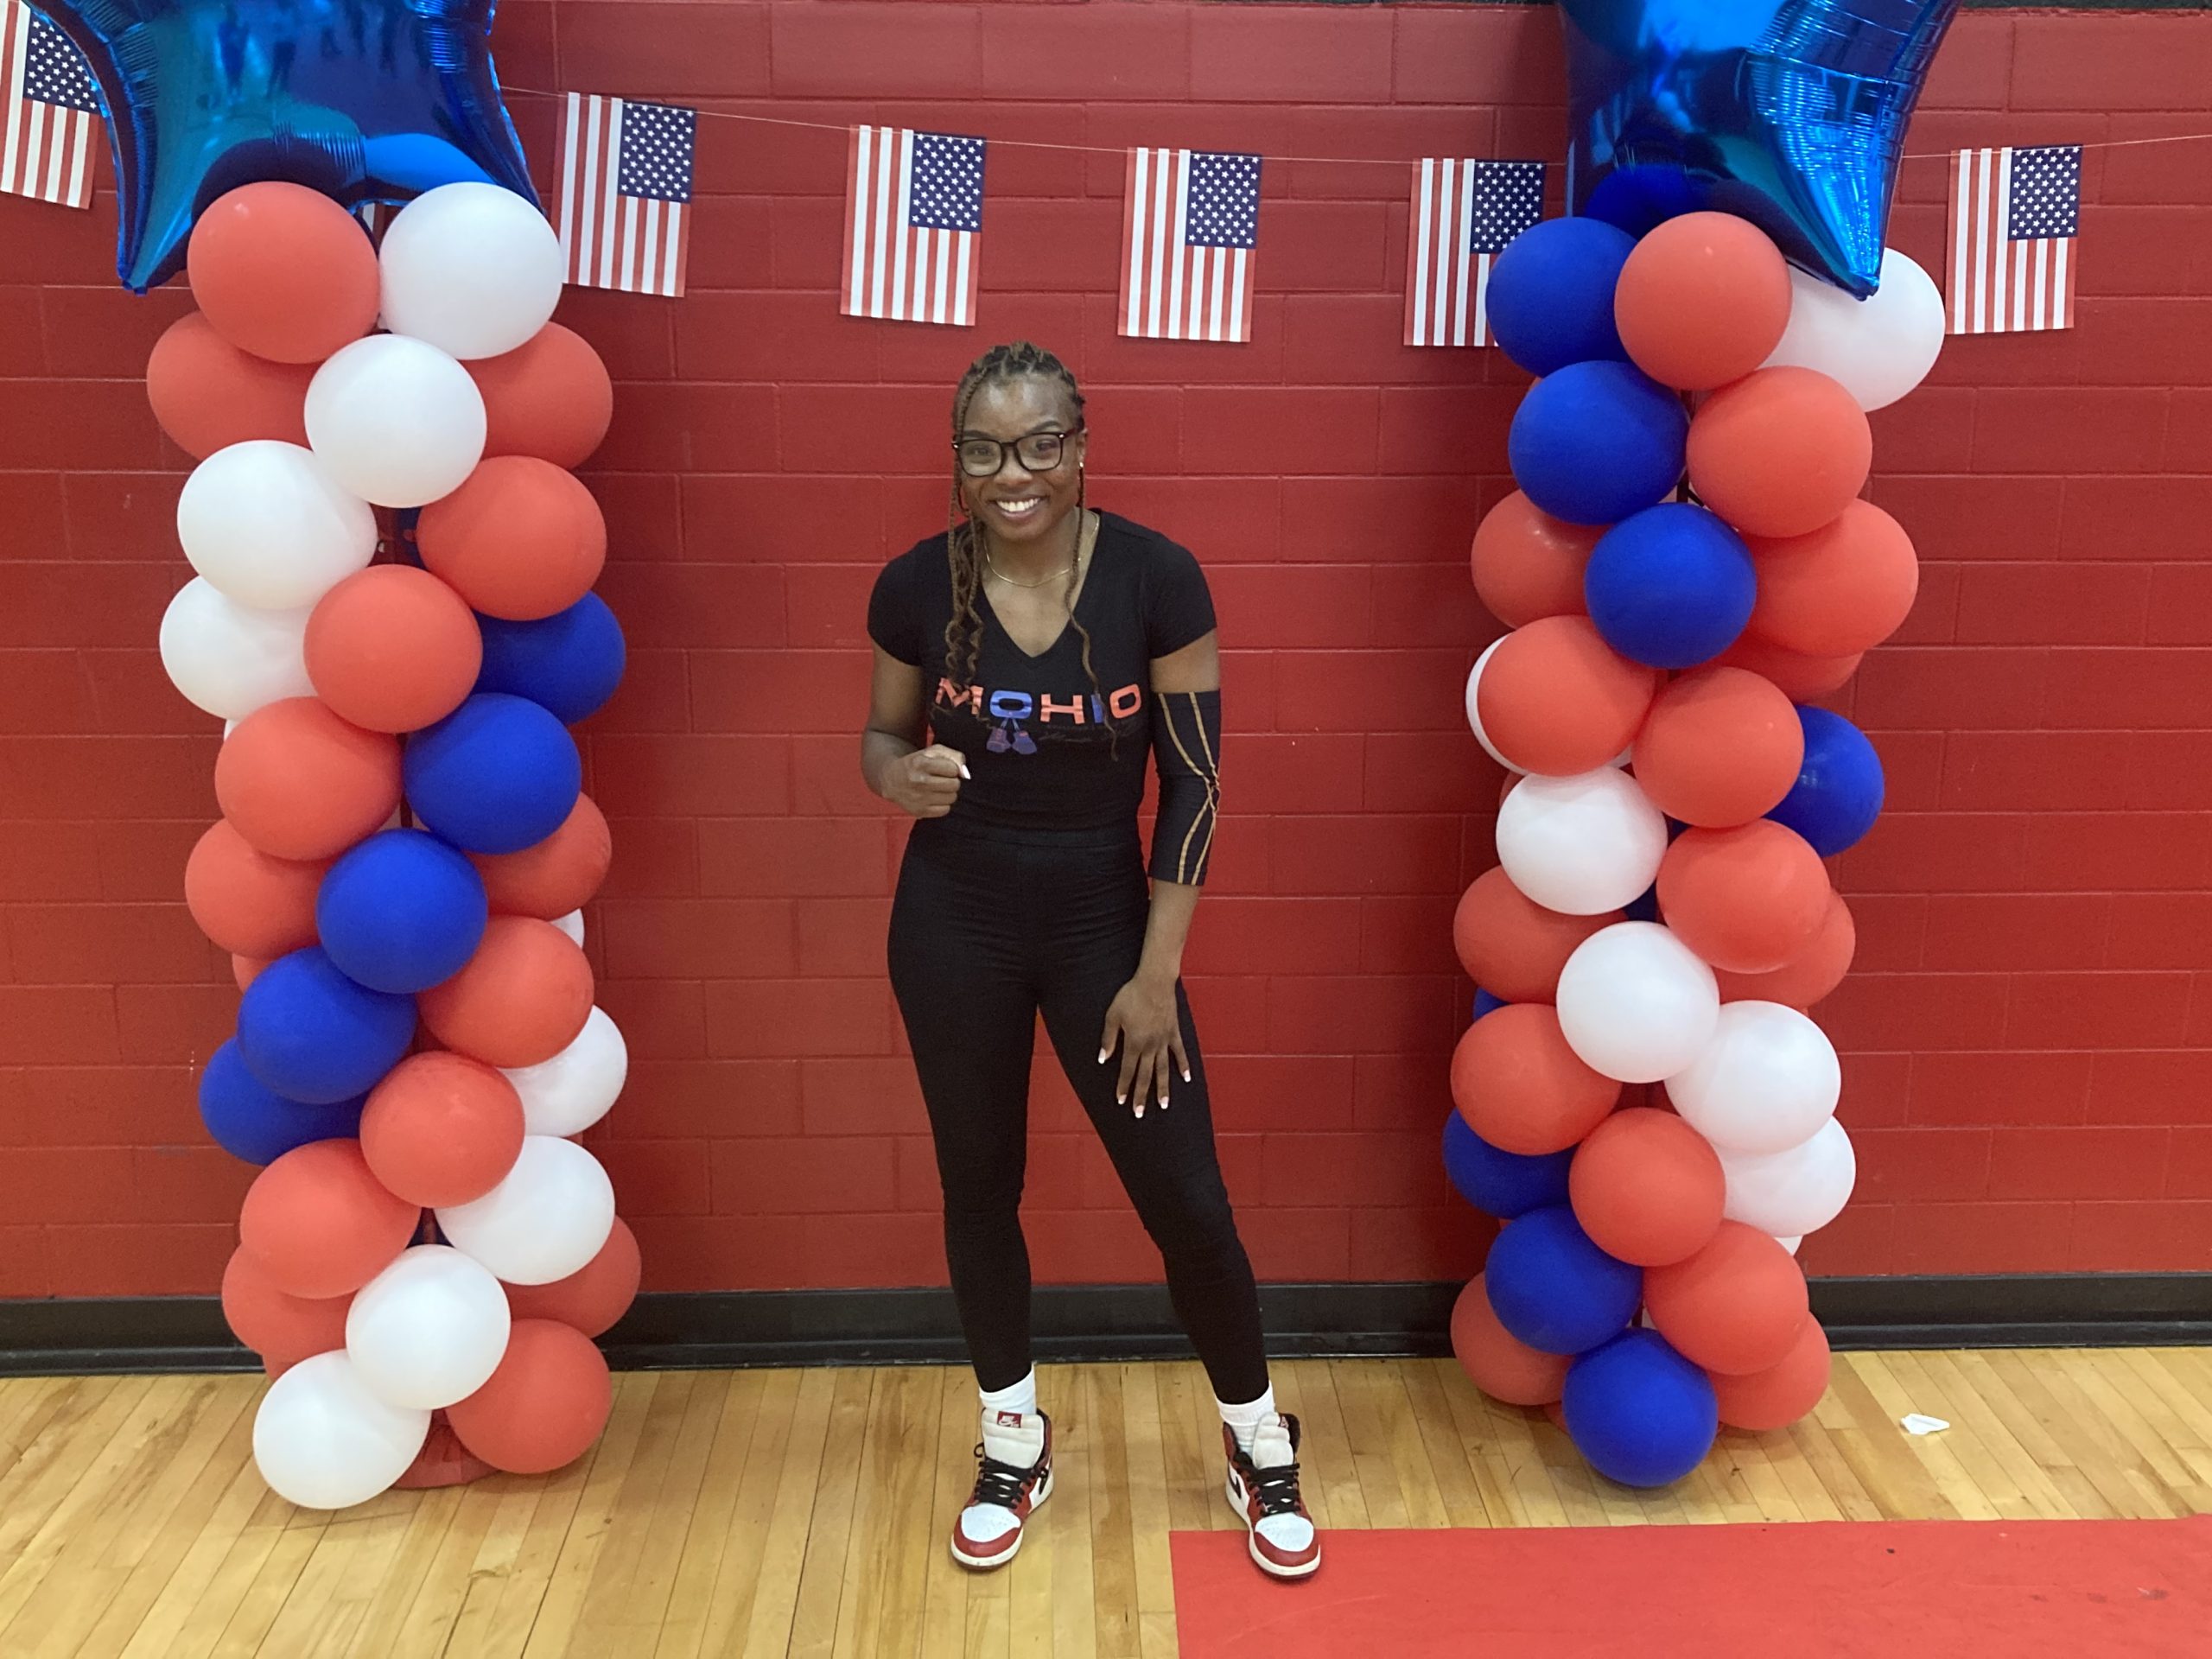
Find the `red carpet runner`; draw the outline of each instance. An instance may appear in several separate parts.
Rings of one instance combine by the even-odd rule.
[[[1181,1659],[1578,1659],[1586,1655],[1637,1659],[2200,1659],[2212,1652],[2212,1516],[2177,1521],[1821,1523],[1492,1530],[1330,1531],[1321,1573],[1300,1586],[1265,1581],[1247,1558],[1243,1532],[1175,1532],[1171,1538]]]

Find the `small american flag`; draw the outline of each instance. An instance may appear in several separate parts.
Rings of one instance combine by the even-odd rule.
[[[561,159],[558,230],[569,284],[681,297],[685,291],[697,113],[690,108],[570,92],[564,100],[558,144]]]
[[[1142,148],[1130,149],[1128,164],[1119,332],[1122,336],[1249,342],[1262,157],[1250,154]]]
[[[974,325],[979,274],[987,143],[980,138],[886,127],[855,126],[849,142],[847,214],[841,309],[847,315],[964,327]]]
[[[2079,232],[2082,148],[2069,146],[1962,149],[1955,155],[1950,203],[1951,271],[1948,332],[1953,334],[2060,329],[2075,326],[2075,241]]]
[[[0,142],[0,191],[83,209],[89,206],[91,192],[90,150],[100,107],[90,71],[75,45],[59,29],[18,0],[0,0],[0,60],[6,73],[5,129]]]
[[[1480,346],[1489,345],[1485,300],[1491,261],[1514,238],[1541,217],[1546,166],[1542,162],[1423,158],[1414,166],[1404,343],[1414,346]]]

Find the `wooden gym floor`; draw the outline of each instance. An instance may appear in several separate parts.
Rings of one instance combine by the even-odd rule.
[[[968,1373],[945,1367],[621,1375],[611,1425],[593,1454],[557,1476],[383,1497],[340,1516],[298,1511],[265,1491],[250,1461],[258,1376],[0,1379],[0,1653],[10,1659],[70,1656],[336,1656],[629,1659],[629,1656],[1172,1656],[1175,1651],[1168,1531],[1237,1525],[1219,1495],[1218,1430],[1202,1372],[1189,1363],[1046,1368],[1040,1392],[1058,1430],[1058,1484],[1010,1569],[970,1577],[950,1562],[944,1534],[971,1479],[976,1409]],[[1448,1361],[1308,1361],[1277,1365],[1278,1398],[1306,1422],[1309,1504],[1323,1527],[1553,1526],[1886,1518],[2164,1517],[2212,1510],[2212,1349],[1845,1354],[1815,1417],[1783,1433],[1732,1436],[1677,1490],[1641,1496],[1598,1482],[1543,1417],[1487,1403]],[[1897,1421],[1913,1410],[1949,1420],[1948,1432],[1915,1439]]]

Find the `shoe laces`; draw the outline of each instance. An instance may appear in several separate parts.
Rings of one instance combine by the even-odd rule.
[[[969,1506],[993,1505],[1014,1510],[1021,1500],[1024,1488],[1034,1474],[1036,1470],[1013,1465],[986,1456],[980,1442],[973,1452],[981,1460],[978,1475]]]
[[[1259,1469],[1246,1459],[1242,1475],[1247,1491],[1256,1498],[1262,1516],[1299,1513],[1302,1507],[1300,1489],[1300,1465],[1295,1462]]]

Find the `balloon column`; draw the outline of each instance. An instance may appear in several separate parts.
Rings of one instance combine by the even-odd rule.
[[[1457,1188],[1505,1225],[1453,1319],[1454,1349],[1476,1382],[1502,1401],[1562,1407],[1567,1430],[1596,1469],[1630,1485],[1671,1482],[1702,1459],[1720,1425],[1772,1429],[1810,1410],[1827,1382],[1827,1351],[1794,1250],[1844,1205],[1856,1174],[1849,1137],[1834,1118],[1842,1080],[1836,1052],[1807,1011],[1837,987],[1853,956],[1853,918],[1821,862],[1864,836],[1882,804],[1882,768],[1853,723],[1815,705],[1904,620],[1916,592],[1916,555],[1902,528],[1859,496],[1872,461],[1867,412],[1907,393],[1931,366],[1943,335],[1942,303],[1923,272],[1891,250],[1878,294],[1862,302],[1789,267],[1768,234],[1742,218],[1700,211],[1665,219],[1639,238],[1590,217],[1543,222],[1510,245],[1491,275],[1491,317],[1507,354],[1537,374],[1509,436],[1516,491],[1485,517],[1472,543],[1472,578],[1486,606],[1513,630],[1482,654],[1465,687],[1477,737],[1512,773],[1496,826],[1500,863],[1466,891],[1454,927],[1459,957],[1484,995],[1455,1055],[1445,1160]]]
[[[605,555],[605,525],[573,473],[607,428],[612,386],[591,347],[549,318],[563,286],[556,241],[533,205],[496,185],[461,182],[429,191],[397,214],[379,251],[338,203],[296,184],[258,181],[216,200],[192,232],[187,264],[197,308],[167,331],[149,363],[149,395],[163,429],[198,461],[179,500],[178,536],[196,574],[173,601],[160,631],[163,664],[188,699],[229,723],[214,774],[221,817],[195,847],[185,878],[193,917],[232,958],[242,995],[236,1034],[207,1065],[200,1099],[210,1135],[261,1171],[246,1196],[222,1294],[230,1325],[275,1379],[255,1421],[254,1452],[269,1484],[296,1503],[331,1509],[364,1501],[425,1461],[436,1415],[481,1468],[543,1471],[581,1454],[603,1424],[611,1397],[606,1365],[590,1338],[618,1319],[638,1286],[638,1254],[599,1161],[573,1139],[611,1108],[627,1070],[622,1037],[595,1002],[579,912],[607,873],[611,846],[568,729],[609,696],[623,668],[622,635],[592,587]]]

